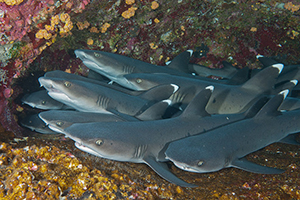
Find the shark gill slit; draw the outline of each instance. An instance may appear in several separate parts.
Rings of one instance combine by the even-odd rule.
[[[183,100],[185,97],[187,95],[180,92],[175,92],[175,93],[171,95],[170,100],[171,98],[172,102],[179,102],[183,101]]]
[[[107,108],[108,107],[109,99],[109,98],[99,95],[97,101],[96,102],[99,107],[103,108]]]
[[[133,156],[134,158],[138,158],[142,157],[143,154],[144,156],[144,152],[145,153],[147,149],[147,145],[139,145],[136,149],[135,147],[135,151]]]
[[[123,68],[123,72],[126,74],[130,74],[134,72],[135,68],[134,66],[128,65],[124,65]]]

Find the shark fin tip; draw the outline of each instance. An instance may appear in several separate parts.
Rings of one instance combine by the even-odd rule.
[[[287,89],[282,91],[281,90],[280,94],[284,95],[284,99],[285,99],[289,92],[289,90]]]
[[[168,104],[169,105],[171,105],[172,101],[168,99],[166,100],[161,101],[164,102]]]
[[[277,64],[273,64],[272,67],[277,68],[279,70],[279,74],[280,74],[284,66],[283,64],[279,63]]]
[[[256,58],[258,59],[265,56],[261,55],[257,55]]]
[[[179,88],[180,87],[175,84],[171,84],[172,87],[173,85],[174,89],[173,93],[177,92],[177,91]]]
[[[190,53],[190,58],[193,54],[193,50],[189,50],[191,49],[188,50],[186,51]]]
[[[214,86],[212,85],[208,86],[204,89],[210,89],[212,92],[214,90]]]
[[[168,65],[172,62],[170,61],[165,62],[166,65]]]
[[[298,84],[298,80],[291,80],[290,82],[294,83],[294,85],[297,85]]]

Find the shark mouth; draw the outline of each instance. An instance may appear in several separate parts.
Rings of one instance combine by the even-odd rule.
[[[76,142],[75,140],[75,146],[82,151],[86,152],[99,157],[102,157],[99,153],[93,150],[88,147],[84,146],[81,142]]]
[[[189,166],[184,163],[179,162],[169,158],[170,157],[166,157],[166,159],[171,160],[169,161],[173,162],[174,165],[183,170],[186,171],[199,173],[200,172],[196,170]]]

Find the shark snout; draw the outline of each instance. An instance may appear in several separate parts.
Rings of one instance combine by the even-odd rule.
[[[76,58],[80,58],[82,61],[86,59],[87,59],[86,54],[85,55],[84,51],[80,50],[75,50],[74,53],[75,51]]]

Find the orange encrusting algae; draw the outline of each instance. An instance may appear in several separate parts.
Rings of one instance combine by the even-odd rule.
[[[137,8],[132,6],[133,7],[131,7],[127,10],[122,13],[122,17],[125,17],[123,18],[128,19],[135,15],[135,10],[137,10]]]
[[[101,27],[101,33],[105,33],[107,30],[111,25],[108,23],[104,23]]]
[[[56,37],[56,33],[59,29],[59,32],[61,36],[65,36],[68,35],[73,27],[73,23],[71,22],[70,17],[67,13],[61,13],[63,14],[58,15],[60,14],[51,17],[50,25],[45,25],[44,28],[46,29],[40,29],[35,35],[35,37],[39,39],[43,39],[43,38],[47,40],[51,39],[52,37]]]
[[[156,9],[160,6],[159,5],[156,1],[153,1],[151,4],[151,9],[155,10]]]
[[[24,1],[22,0],[0,0],[0,3],[3,2],[8,5],[10,6],[17,5],[18,5]]]

